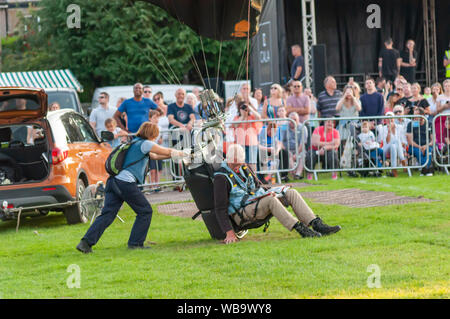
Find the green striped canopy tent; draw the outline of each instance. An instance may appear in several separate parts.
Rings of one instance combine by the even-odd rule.
[[[79,92],[83,92],[83,87],[68,68],[64,70],[31,71],[27,72],[12,72],[0,73],[0,87],[14,86],[40,88],[73,88]]]

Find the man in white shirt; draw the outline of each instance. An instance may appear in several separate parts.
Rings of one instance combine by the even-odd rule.
[[[92,111],[90,115],[89,121],[91,125],[95,130],[98,136],[100,136],[102,131],[106,131],[105,122],[108,118],[113,118],[115,113],[117,109],[109,106],[109,94],[105,92],[101,92],[99,96],[99,106]]]

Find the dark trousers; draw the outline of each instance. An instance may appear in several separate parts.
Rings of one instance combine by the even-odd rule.
[[[327,150],[323,156],[319,156],[316,152],[315,150],[311,150],[307,152],[305,162],[306,167],[311,170],[314,170],[314,168],[318,162],[322,163],[322,169],[338,169],[339,167],[339,162],[338,153],[334,150]]]
[[[132,183],[124,182],[111,177],[107,181],[105,191],[105,200],[101,215],[99,215],[83,237],[87,242],[91,246],[95,245],[98,241],[107,227],[109,227],[116,217],[124,201],[130,206],[137,215],[133,226],[131,232],[128,243],[129,246],[143,246],[145,240],[150,226],[152,215],[152,209],[148,201],[138,187],[136,183]]]
[[[289,169],[289,153],[286,149],[282,149],[279,154],[279,155],[280,164],[279,169],[285,170],[283,169]],[[281,177],[285,177],[288,176],[288,172],[283,172],[279,174]]]
[[[385,78],[386,82],[389,81],[392,83],[394,82],[396,77],[397,77],[397,74],[383,74],[381,75]]]

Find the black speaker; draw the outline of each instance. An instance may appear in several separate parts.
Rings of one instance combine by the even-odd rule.
[[[205,89],[213,89],[219,96],[223,98],[224,96],[224,88],[223,79],[219,78],[204,78],[204,80],[203,80],[206,86]]]
[[[312,89],[314,96],[318,96],[319,93],[325,89],[323,82],[327,75],[326,56],[326,48],[325,44],[321,44],[317,45],[313,45],[311,49],[312,49],[312,67],[313,85]]]

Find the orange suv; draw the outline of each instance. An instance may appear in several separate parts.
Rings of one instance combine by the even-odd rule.
[[[47,112],[47,96],[43,89],[13,88],[0,88],[0,220],[16,219],[20,210],[21,216],[34,215],[45,215],[50,211],[63,211],[69,225],[87,221],[86,214],[82,210],[78,202],[87,186],[101,181],[105,182],[108,176],[104,167],[104,163],[112,149],[106,141],[100,140],[86,119],[80,114],[69,109]]]

